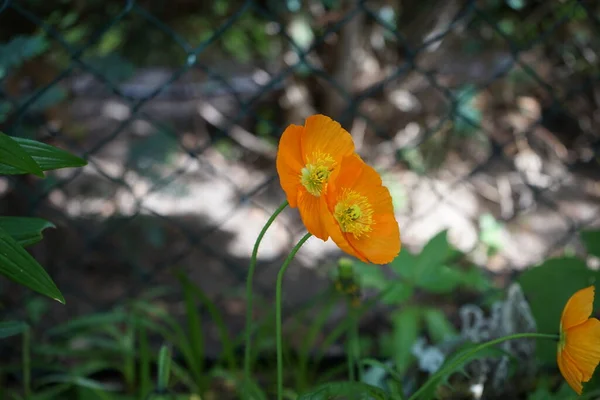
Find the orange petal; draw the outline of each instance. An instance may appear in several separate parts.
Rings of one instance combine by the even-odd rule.
[[[314,197],[303,188],[299,190],[298,199],[298,208],[303,222],[308,232],[309,232],[316,237],[324,241],[328,240],[329,236],[325,223],[325,216],[329,214],[329,211],[324,197]]]
[[[592,312],[594,297],[594,286],[589,286],[589,287],[582,289],[577,292],[569,299],[564,308],[561,319],[561,328],[566,331],[573,327],[574,327],[587,321]]]
[[[574,362],[564,350],[563,351],[559,350],[557,353],[557,363],[560,371],[563,376],[571,388],[579,395],[581,394],[583,389],[582,380],[582,374],[579,370]]]
[[[330,155],[338,164],[343,156],[350,155],[354,153],[354,145],[352,137],[347,131],[342,128],[340,124],[328,117],[319,114],[307,118],[305,122],[305,132],[302,138],[302,151],[304,158],[304,165],[309,161],[312,154],[319,153],[324,153]]]
[[[303,126],[289,125],[284,132],[281,137],[279,144],[276,162],[276,166],[282,188],[286,194],[287,199],[291,207],[297,207],[298,191],[298,187],[300,184],[300,174],[304,164],[301,151],[301,140],[304,130]]]
[[[393,214],[384,214],[382,215],[376,215],[374,219],[373,229],[369,234],[357,239],[351,234],[346,235],[347,239],[350,244],[356,251],[361,253],[370,262],[376,264],[386,264],[390,262],[399,254],[401,247],[400,234],[398,224]]]
[[[590,380],[596,368],[600,362],[600,322],[597,318],[592,318],[570,329],[565,332],[566,338],[566,343],[563,351],[567,353],[574,362],[582,374],[582,382],[586,382]]]
[[[326,228],[333,241],[337,244],[340,249],[348,254],[357,258],[367,263],[367,259],[362,255],[354,250],[354,249],[349,243],[345,235],[340,229],[332,214],[328,214],[328,218],[325,218],[325,222]]]
[[[347,187],[348,188],[353,187],[357,180],[363,172],[364,168],[366,165],[359,155],[353,152],[353,154],[342,157],[339,163],[339,167],[331,174],[329,181],[331,191],[335,191],[339,188]]]

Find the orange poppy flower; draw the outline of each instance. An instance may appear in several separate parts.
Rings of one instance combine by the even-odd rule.
[[[395,218],[392,200],[388,189],[382,185],[381,177],[373,168],[364,163],[358,155],[354,154],[342,159],[340,166],[332,175],[328,187],[327,198],[330,214],[327,220],[327,228],[332,238],[341,249],[365,262],[384,264],[393,260],[399,253],[401,246],[399,227]]]
[[[351,135],[332,119],[323,115],[314,115],[307,118],[304,126],[290,125],[284,132],[280,140],[276,163],[281,185],[285,193],[290,206],[299,209],[300,215],[307,230],[315,236],[323,240],[328,240],[329,236],[324,223],[325,216],[328,212],[325,199],[325,195],[330,176],[338,167],[343,156],[354,154],[354,145]]]
[[[590,380],[600,360],[600,321],[595,318],[589,318],[592,312],[594,297],[594,286],[590,286],[575,293],[568,301],[563,311],[560,324],[560,337],[557,354],[557,362],[561,373],[574,391],[581,395],[583,387],[582,383]]]

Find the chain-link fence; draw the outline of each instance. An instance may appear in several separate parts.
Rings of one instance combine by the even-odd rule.
[[[278,137],[289,123],[301,124],[306,116],[318,112],[330,115],[350,131],[362,156],[379,169],[392,192],[405,248],[419,247],[439,230],[448,229],[451,240],[477,263],[495,272],[511,272],[568,249],[579,251],[577,231],[600,223],[599,112],[600,4],[592,0],[370,1],[318,0],[308,2],[263,0],[199,2],[175,0],[59,2],[2,0],[0,6],[0,128],[8,134],[41,139],[87,158],[88,167],[51,173],[46,180],[21,177],[0,180],[1,214],[41,216],[57,224],[32,251],[65,295],[67,306],[48,304],[43,322],[54,324],[84,313],[101,311],[156,287],[171,287],[174,314],[181,299],[171,271],[181,268],[228,313],[234,330],[243,328],[243,286],[253,240],[272,211],[284,200],[274,168]],[[328,284],[323,267],[340,255],[334,247],[315,240],[308,243],[288,275],[286,294],[289,306],[303,303]],[[256,291],[270,297],[278,266],[303,229],[296,212],[288,210],[267,236],[260,254]],[[34,308],[36,297],[16,286],[2,281],[2,308],[11,312]]]

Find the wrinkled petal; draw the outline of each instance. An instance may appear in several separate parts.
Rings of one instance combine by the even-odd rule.
[[[340,249],[348,254],[357,258],[364,262],[368,262],[368,260],[361,254],[355,251],[348,241],[346,235],[340,230],[339,226],[332,215],[330,214],[325,220],[326,228],[331,238],[336,244]]]
[[[590,380],[594,372],[600,361],[600,321],[594,317],[579,325],[566,331],[566,343],[563,351],[566,352],[575,363],[582,374],[582,382],[586,382]]]
[[[325,215],[330,214],[324,197],[316,197],[312,195],[305,190],[301,189],[298,196],[298,209],[302,220],[308,232],[309,232],[316,237],[324,241],[328,240],[329,236],[325,224]]]
[[[397,222],[393,214],[378,215],[374,221],[373,230],[369,235],[357,239],[351,234],[346,235],[349,243],[356,251],[361,253],[369,262],[376,264],[386,264],[392,261],[400,252],[401,246],[399,227]]]
[[[563,311],[561,319],[561,326],[563,330],[570,330],[569,329],[587,321],[592,312],[594,297],[594,286],[590,286],[580,290],[573,295],[568,301]]]
[[[329,211],[333,213],[345,189],[349,189],[366,197],[373,212],[373,222],[371,231],[357,238],[353,233],[341,231],[338,223],[333,219],[338,232],[330,233],[332,238],[342,250],[362,260],[377,264],[386,264],[393,260],[398,254],[401,247],[399,227],[394,215],[392,199],[388,189],[383,184],[380,176],[375,169],[364,163],[358,155],[351,155],[343,158],[338,171],[332,174],[327,193],[327,198]],[[333,232],[332,228],[327,228]]]
[[[365,169],[366,164],[364,162],[356,153],[342,158],[339,165],[330,176],[327,193],[328,201],[328,205],[331,211],[335,207],[338,191],[343,188],[352,188],[360,177]]]
[[[305,122],[305,133],[302,138],[302,152],[304,159],[304,164],[309,163],[313,154],[318,153],[324,153],[330,156],[338,163],[345,156],[353,154],[354,150],[354,143],[350,134],[342,128],[340,124],[328,117],[319,114],[308,117]]]
[[[557,354],[557,363],[560,371],[563,376],[571,388],[579,395],[581,394],[583,389],[582,380],[582,373],[577,367],[575,363],[572,359],[564,350],[562,351],[559,350]]]
[[[300,183],[300,174],[303,167],[303,159],[301,151],[301,140],[304,130],[303,126],[291,125],[283,132],[279,144],[276,162],[276,166],[280,181],[281,186],[285,193],[288,201],[291,207],[297,207],[298,192]]]

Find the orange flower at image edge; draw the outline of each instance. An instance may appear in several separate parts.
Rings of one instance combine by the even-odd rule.
[[[294,208],[298,207],[303,222],[309,232],[322,240],[326,240],[330,237],[325,226],[325,217],[328,213],[325,198],[328,182],[331,175],[338,167],[343,156],[354,154],[354,145],[351,135],[342,128],[340,124],[323,115],[314,115],[306,119],[304,126],[290,125],[284,132],[280,140],[276,163],[281,185],[285,193],[290,206]]]
[[[332,173],[327,191],[328,208],[330,213],[327,219],[327,229],[335,243],[343,250],[363,261],[378,264],[384,264],[390,262],[399,254],[401,246],[399,227],[395,217],[391,196],[387,188],[382,185],[381,177],[373,168],[363,162],[358,155],[354,154],[343,158],[339,168]]]
[[[560,371],[570,386],[577,394],[581,394],[583,389],[582,383],[589,381],[600,361],[600,320],[590,317],[593,308],[594,294],[594,286],[590,286],[575,293],[568,301],[563,311],[560,324],[560,337],[557,354],[557,361]]]

